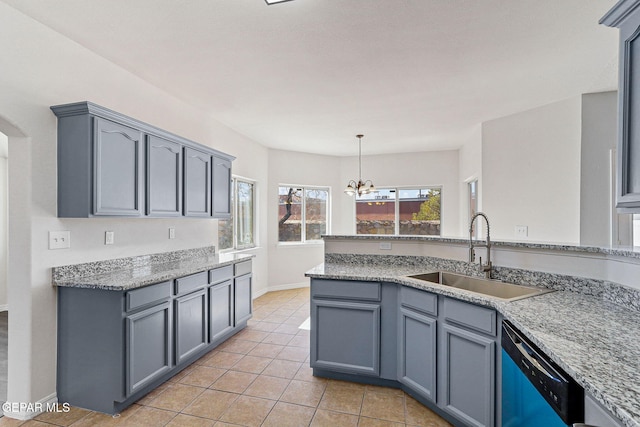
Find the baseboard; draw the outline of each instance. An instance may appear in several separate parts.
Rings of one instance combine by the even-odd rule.
[[[8,304],[0,304],[0,312],[8,311]]]
[[[310,286],[308,281],[306,282],[302,282],[282,285],[270,286],[265,289],[253,293],[253,300],[269,292],[278,291],[288,290],[292,289],[307,288]]]
[[[2,409],[4,416],[19,420],[29,420],[44,412],[68,412],[69,408],[68,404],[58,404],[58,401],[56,393],[52,393],[52,394],[34,403],[28,402],[7,402],[2,405]]]

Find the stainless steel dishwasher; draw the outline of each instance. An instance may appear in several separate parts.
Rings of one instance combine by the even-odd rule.
[[[502,327],[502,427],[562,427],[584,422],[584,390],[573,379],[554,363],[509,322],[504,321]]]

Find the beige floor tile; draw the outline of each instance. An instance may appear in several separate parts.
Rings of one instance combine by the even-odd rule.
[[[314,382],[318,382],[326,384],[328,380],[324,378],[318,377],[313,376],[313,369],[306,364],[302,364],[295,376],[294,379],[303,381]]]
[[[287,345],[289,346],[300,347],[306,348],[308,350],[310,346],[310,341],[309,337],[296,335],[289,341]]]
[[[169,422],[166,426],[169,427],[213,427],[216,421],[208,419],[181,414],[179,414]]]
[[[261,375],[242,393],[249,396],[264,398],[274,400],[278,400],[288,386],[290,381],[287,379],[273,377]]]
[[[214,390],[206,390],[199,396],[186,408],[181,413],[209,419],[217,420],[229,407],[237,399],[238,395],[237,394]]]
[[[142,407],[135,411],[129,419],[124,420],[118,425],[124,427],[160,427],[164,426],[178,414],[174,412],[166,410],[149,407]]]
[[[234,353],[230,353],[222,351],[217,351],[208,358],[202,362],[202,365],[227,369],[231,368],[237,362],[244,357],[242,354]]]
[[[283,324],[282,324],[274,330],[274,332],[295,335],[301,330],[298,328],[299,324],[298,326]]]
[[[135,403],[142,405],[146,405],[164,391],[165,391],[167,387],[171,385],[174,382],[168,381],[167,381],[154,389],[142,398]]]
[[[405,427],[405,423],[400,423],[384,420],[370,418],[364,417],[360,417],[358,424],[358,427]]]
[[[406,411],[406,423],[413,426],[436,427],[451,427],[453,426],[435,413],[411,397],[407,395],[405,399]]]
[[[126,423],[126,422],[138,409],[142,408],[140,405],[134,404],[121,413],[114,416],[97,412],[92,412],[73,424],[72,427],[109,427],[120,426]]]
[[[399,397],[376,393],[365,393],[364,399],[360,416],[404,423],[405,422],[404,397]]]
[[[167,382],[171,383],[175,383],[180,381],[183,378],[193,371],[193,370],[197,365],[194,364],[187,367],[169,379]],[[201,358],[200,358],[197,362],[198,362],[205,359]]]
[[[302,362],[306,359],[309,354],[309,349],[300,347],[286,347],[275,357],[278,359],[294,361],[298,362]]]
[[[296,332],[296,336],[303,336],[308,338],[306,339],[310,339],[310,330],[303,329],[299,329],[297,333]]]
[[[310,426],[313,427],[357,427],[358,421],[358,416],[348,414],[325,410],[318,409],[315,414]]]
[[[271,376],[282,378],[291,379],[295,376],[298,370],[302,364],[298,362],[284,360],[274,359],[261,374]]]
[[[345,381],[337,380],[328,380],[327,389],[338,389],[338,390],[342,389],[346,389],[353,390],[364,393],[366,386],[362,384]]]
[[[270,400],[247,396],[239,396],[237,399],[221,417],[220,421],[236,424],[249,427],[256,427],[261,425],[273,407],[276,402]]]
[[[222,351],[230,353],[248,354],[258,343],[253,341],[247,341],[245,340],[232,338],[226,341],[217,348]]]
[[[280,324],[288,318],[288,316],[284,316],[280,315],[269,314],[268,316],[263,317],[263,320],[275,323],[279,323]]]
[[[373,393],[380,394],[385,396],[394,397],[404,397],[405,393],[400,389],[389,387],[385,387],[370,385],[365,385],[365,393]]]
[[[296,380],[292,380],[283,394],[280,398],[280,401],[313,407],[317,407],[321,400],[327,385],[324,383],[318,383]]]
[[[259,374],[271,363],[273,359],[269,358],[246,355],[235,364],[230,370]]]
[[[364,391],[356,391],[358,390],[343,387],[339,388],[331,388],[327,387],[318,408],[359,415],[362,407],[362,403],[364,395]]]
[[[237,334],[236,334],[234,338],[242,340],[257,342],[261,342],[269,333],[264,331],[259,331],[251,329],[246,328]]]
[[[50,424],[32,419],[33,420],[23,421],[22,422],[21,426],[28,427],[51,427],[52,424]]]
[[[248,354],[254,356],[262,357],[275,358],[285,346],[265,343],[260,343],[255,346]]]
[[[271,332],[262,342],[264,343],[282,345],[287,345],[294,337],[293,338],[290,334],[286,334]]]
[[[250,326],[253,329],[258,331],[271,332],[276,329],[279,325],[275,323],[267,322],[256,321],[255,323]]]
[[[9,418],[5,416],[0,418],[0,427],[16,427],[21,425],[25,423],[25,421],[24,420],[20,420]]]
[[[264,427],[308,427],[316,410],[313,408],[286,403],[282,402],[278,402],[266,418],[262,425]]]
[[[60,412],[45,412],[35,417],[35,420],[52,424],[59,426],[69,426],[75,422],[88,415],[91,411],[79,408],[73,407],[69,407],[68,411],[64,413],[64,408],[61,404],[59,407]]]
[[[243,393],[246,389],[257,377],[257,375],[244,372],[232,371],[228,371],[226,373],[211,385],[210,388],[218,390],[236,393]]]
[[[180,380],[179,383],[189,385],[207,388],[212,384],[219,378],[227,372],[226,369],[207,366],[196,366],[194,370],[189,374]]]
[[[146,405],[156,408],[179,412],[183,409],[205,390],[205,389],[198,387],[190,386],[182,384],[171,384],[160,394]]]

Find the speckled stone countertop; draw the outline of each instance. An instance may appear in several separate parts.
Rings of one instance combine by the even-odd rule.
[[[61,287],[73,287],[120,291],[132,289],[181,277],[215,268],[233,264],[251,259],[254,255],[244,254],[217,254],[209,248],[200,248],[196,249],[102,261],[58,267],[53,268],[53,285]]]
[[[466,291],[405,277],[412,274],[429,272],[429,268],[412,265],[359,265],[352,263],[331,263],[323,263],[307,272],[307,277],[341,280],[383,281],[405,285],[495,308],[499,311],[580,384],[628,427],[640,427],[640,312],[625,307],[597,297],[569,291],[558,291],[511,302]]]
[[[491,244],[496,248],[502,247],[526,249],[571,252],[601,254],[606,255],[640,259],[640,247],[609,247],[581,246],[573,244],[551,243],[523,241],[496,241],[492,239]],[[459,244],[468,245],[469,238],[428,236],[407,236],[385,235],[322,235],[323,241],[354,240],[379,240],[402,241],[416,241],[440,243]]]

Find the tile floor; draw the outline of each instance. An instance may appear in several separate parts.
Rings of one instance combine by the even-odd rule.
[[[97,426],[194,426],[274,426],[278,427],[297,426],[362,426],[371,427],[394,426],[418,426],[441,427],[451,425],[400,390],[315,378],[308,366],[309,352],[309,331],[298,328],[309,315],[309,288],[267,293],[254,301],[254,315],[247,328],[144,397],[117,417],[75,408],[67,413],[46,413],[26,422],[1,417],[0,426],[46,427],[51,425],[80,427]]]

